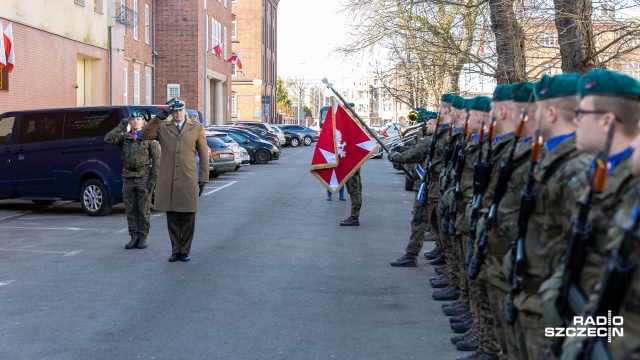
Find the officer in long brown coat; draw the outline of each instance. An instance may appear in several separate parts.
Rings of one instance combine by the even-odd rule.
[[[209,178],[209,149],[206,143],[203,125],[188,119],[186,115],[186,106],[183,101],[175,100],[170,105],[169,109],[158,115],[143,127],[140,135],[142,139],[157,140],[160,144],[163,154],[163,160],[160,165],[154,205],[154,209],[166,211],[169,235],[172,243],[172,254],[168,261],[173,262],[179,260],[185,262],[190,260],[190,249],[194,233],[195,221],[195,214],[198,210],[198,198],[202,193],[205,184]],[[195,160],[197,152],[199,159],[199,180]]]

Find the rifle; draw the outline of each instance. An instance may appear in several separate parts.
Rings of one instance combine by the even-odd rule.
[[[462,175],[465,165],[467,154],[466,148],[472,136],[473,135],[469,132],[466,137],[466,141],[461,148],[458,157],[456,164],[455,175],[455,181],[454,202],[452,208],[449,215],[450,219],[448,226],[448,233],[453,236],[456,232],[455,226],[455,222],[459,208],[459,203],[461,199],[462,195],[461,188],[461,179]],[[484,123],[480,135],[480,142],[484,142]]]
[[[533,143],[530,158],[530,165],[527,182],[522,191],[521,196],[518,219],[518,235],[516,243],[516,253],[512,255],[512,272],[512,287],[510,293],[507,295],[505,305],[505,314],[507,323],[513,325],[517,319],[518,311],[514,305],[514,299],[522,291],[522,284],[526,259],[525,248],[525,243],[528,227],[528,223],[534,208],[536,195],[533,187],[535,182],[534,174],[538,162],[543,140],[540,129],[540,121],[539,127],[535,134],[535,138]]]
[[[428,194],[428,187],[430,183],[430,175],[433,169],[433,158],[435,151],[436,144],[439,136],[438,129],[440,125],[442,115],[438,114],[436,126],[430,145],[428,156],[429,157],[427,165],[425,169],[425,173],[421,183],[417,198],[418,201],[422,203],[427,200]]]
[[[446,176],[447,172],[448,165],[453,158],[454,154],[454,147],[451,141],[453,135],[453,131],[454,125],[452,122],[449,129],[449,139],[446,146],[445,151],[444,166],[441,173],[441,176]],[[447,190],[450,184],[450,180],[447,176],[444,189],[441,189],[441,196]]]
[[[562,285],[556,303],[556,307],[563,320],[563,326],[567,326],[574,315],[581,314],[587,303],[587,298],[580,287],[580,278],[587,254],[587,248],[591,241],[591,227],[588,220],[588,216],[592,206],[594,195],[602,193],[606,184],[608,168],[607,164],[616,122],[612,122],[607,138],[605,147],[595,158],[595,168],[592,174],[588,193],[579,203],[578,217],[573,219],[569,238],[567,251],[563,258],[563,268]],[[553,354],[557,356],[561,353],[564,337],[558,337],[552,345],[551,350]]]
[[[492,144],[495,132],[496,121],[496,117],[492,116],[488,134],[488,148],[486,156],[482,160],[480,171],[479,180],[478,193],[476,193],[474,188],[473,205],[472,212],[470,218],[470,232],[467,241],[466,263],[469,264],[473,256],[473,253],[476,240],[477,226],[479,211],[482,205],[483,198],[489,184],[491,174],[493,169]],[[482,158],[482,147],[480,147],[479,159]],[[475,171],[479,170],[474,164],[474,179],[476,174]]]
[[[497,215],[497,209],[502,199],[506,193],[507,186],[510,179],[515,168],[513,161],[515,151],[518,145],[518,141],[522,136],[525,126],[528,121],[528,108],[522,112],[519,125],[516,131],[515,139],[508,158],[503,161],[501,165],[498,179],[494,191],[494,196],[484,228],[479,240],[478,250],[472,258],[469,264],[469,274],[470,278],[475,280],[479,274],[480,269],[484,261],[486,249],[489,241],[488,235],[493,226],[493,223]]]
[[[468,126],[470,114],[468,113],[463,127],[462,134],[453,151],[453,162],[450,170],[448,174],[446,173],[446,169],[442,169],[445,173],[446,178],[445,183],[446,189],[448,189],[452,178],[455,178],[456,169],[458,162],[460,151],[467,135],[468,131]],[[441,221],[441,229],[444,234],[449,234],[449,230],[450,212],[446,212],[443,207],[443,214],[441,213],[442,218]]]
[[[605,273],[602,282],[598,299],[593,316],[618,316],[625,295],[632,281],[632,277],[637,267],[637,259],[630,258],[634,244],[637,244],[640,239],[636,234],[640,226],[640,206],[636,206],[631,219],[631,225],[623,226],[624,234],[623,240],[618,249],[613,250]],[[608,353],[606,346],[603,339],[598,337],[590,337],[583,343],[583,347],[581,355],[583,360],[589,360],[593,357],[598,359],[607,358],[611,358],[611,356],[603,357],[602,350]]]

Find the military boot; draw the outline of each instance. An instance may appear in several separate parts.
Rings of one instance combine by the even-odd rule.
[[[470,311],[466,311],[466,312],[460,315],[455,316],[451,316],[449,319],[450,324],[453,324],[458,322],[467,321],[465,320],[472,316]]]
[[[141,234],[139,242],[137,246],[137,249],[143,249],[147,248],[148,244],[147,240],[147,236]]]
[[[125,249],[133,249],[137,247],[138,245],[139,239],[139,235],[137,234],[133,234],[132,233],[130,242],[126,245],[125,244]]]
[[[451,325],[451,330],[457,333],[463,333],[467,331],[472,328],[473,328],[473,318],[469,318],[467,321],[459,322],[460,323],[455,323]]]
[[[441,266],[436,266],[434,269],[437,274],[440,275],[445,274],[448,270],[446,266],[447,265],[439,265]]]
[[[462,341],[472,336],[475,331],[474,329],[470,329],[470,330],[464,333],[465,334],[456,335],[450,338],[451,342],[455,345],[457,342]]]
[[[428,260],[432,260],[436,259],[441,256],[441,255],[440,251],[436,248],[435,249],[429,252],[425,252],[424,255],[424,257]]]
[[[340,222],[340,226],[359,226],[359,219],[356,217],[354,217],[350,216],[350,217]]]
[[[456,349],[460,350],[461,351],[474,351],[478,349],[480,345],[480,335],[476,332],[471,329],[472,333],[474,334],[465,339],[456,343],[455,345]]]
[[[406,254],[400,258],[394,261],[390,262],[390,265],[396,267],[417,267],[417,258],[413,257]]]
[[[439,257],[433,260],[429,261],[429,264],[432,265],[438,266],[445,265],[446,261],[444,257],[442,256]]]
[[[465,303],[463,300],[454,300],[456,301],[448,302],[441,305],[442,309],[447,308],[445,307],[457,306],[457,305]]]
[[[481,349],[477,349],[475,353],[465,356],[461,357],[459,357],[455,360],[479,360],[483,358],[484,354],[483,350]]]
[[[450,285],[450,279],[448,275],[447,274],[443,274],[438,278],[431,279],[429,282],[433,288],[442,288],[446,287]]]
[[[456,306],[447,307],[443,309],[444,314],[448,316],[459,316],[465,313],[470,311],[470,307],[465,304],[461,304]]]
[[[432,295],[435,300],[443,301],[447,301],[454,300],[458,299],[460,295],[460,291],[458,287],[454,285],[450,285],[449,287],[435,291],[434,291]]]

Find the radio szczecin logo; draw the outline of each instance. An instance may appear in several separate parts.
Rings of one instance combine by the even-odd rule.
[[[611,311],[609,311],[607,316],[573,316],[573,327],[545,327],[545,337],[596,337],[607,338],[607,342],[611,342],[613,336],[619,337],[623,337],[623,327],[624,321],[622,316],[611,316]]]

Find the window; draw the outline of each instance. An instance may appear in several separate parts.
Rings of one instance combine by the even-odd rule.
[[[167,101],[172,98],[176,97],[180,97],[180,85],[178,84],[167,84]]]
[[[0,90],[7,90],[9,89],[8,72],[6,69],[7,68],[0,68]]]
[[[638,47],[638,39],[636,35],[626,35],[624,38],[625,43],[628,49],[635,48],[637,45]]]
[[[243,144],[248,139],[242,135],[234,133],[229,132],[226,134],[239,144]]]
[[[556,41],[555,34],[552,32],[548,31],[543,33],[543,46],[546,47],[555,47],[556,45]]]
[[[137,40],[138,40],[139,33],[138,30],[138,25],[137,21],[134,27],[133,26],[134,34],[134,39]],[[133,11],[134,11],[136,15],[135,15],[137,18],[138,14],[138,0],[134,0],[134,4]]]
[[[145,73],[145,103],[148,105],[152,104],[151,103],[151,86],[152,88],[151,81],[151,74],[147,73],[146,75]]]
[[[392,104],[390,103],[385,102],[384,104],[383,102],[383,111],[388,112],[392,111]]]
[[[227,0],[224,0],[224,6],[226,9],[227,5]]]
[[[232,40],[235,40],[237,37],[237,17],[236,15],[232,15],[231,28],[231,34]]]
[[[221,24],[214,19],[212,19],[212,29],[211,33],[212,43],[211,45],[212,51],[213,54],[214,52],[213,48],[217,45],[222,45],[221,32]]]
[[[231,115],[233,116],[237,116],[237,95],[236,93],[232,93],[231,98]]]
[[[79,5],[84,6],[85,4],[85,0],[74,0],[75,3]]]
[[[94,0],[94,11],[102,14],[103,12],[103,0]]]
[[[150,43],[150,9],[148,4],[145,4],[145,43],[148,44]]]
[[[124,83],[123,100],[123,104],[126,105],[128,104],[128,71],[125,67],[124,72]]]
[[[18,142],[21,144],[46,141],[58,140],[62,139],[62,135],[64,120],[64,112],[58,113],[45,113],[27,114],[23,115],[20,122],[20,126]]]
[[[227,59],[227,28],[225,25],[223,35],[223,42],[222,40],[223,46],[223,59]]]
[[[121,121],[118,110],[109,110],[105,111],[74,111],[66,113],[66,119],[64,123],[64,138],[66,139],[88,137],[98,137],[102,138]]]
[[[140,78],[140,74],[138,71],[134,71],[134,84],[133,105],[139,105],[140,103]]]
[[[15,122],[15,117],[7,117],[3,118],[0,118],[0,145],[8,144],[12,136],[13,127]]]
[[[632,63],[624,63],[622,66],[622,72],[629,76],[634,77],[638,75],[640,75],[638,63],[634,62],[630,62]]]

